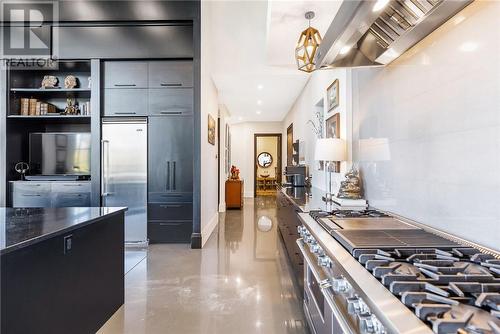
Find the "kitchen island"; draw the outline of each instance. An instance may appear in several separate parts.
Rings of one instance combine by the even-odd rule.
[[[1,333],[15,334],[20,333],[94,333],[124,303],[124,216],[125,208],[93,208],[0,208],[1,304]]]

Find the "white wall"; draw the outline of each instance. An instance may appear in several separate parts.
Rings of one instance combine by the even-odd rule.
[[[244,197],[254,197],[254,134],[267,133],[276,133],[278,134],[282,132],[282,122],[245,122],[231,125],[231,163],[240,169],[240,176],[244,181]],[[282,145],[284,145],[284,140],[282,140]]]
[[[219,176],[220,180],[219,189],[220,197],[219,208],[219,212],[225,212],[226,208],[225,199],[225,181],[229,176],[229,172],[226,173],[225,165],[226,161],[225,152],[226,128],[230,115],[229,111],[225,105],[219,105],[219,111],[220,133],[220,146],[219,167],[220,172]]]
[[[389,158],[387,148],[390,152],[390,161],[366,161],[361,164],[366,196],[371,205],[391,211],[499,250],[500,220],[500,81],[500,1],[476,1],[392,64],[384,68],[353,70],[353,79],[355,83],[354,115],[355,158],[363,160],[380,160],[376,156],[377,152]],[[368,138],[378,138],[382,144],[366,148]],[[363,145],[362,151],[357,147],[359,143]],[[385,138],[387,145],[379,138]]]
[[[211,12],[211,6],[209,2],[203,1],[201,5],[201,107],[201,159],[202,163],[201,176],[201,222],[202,244],[206,242],[218,223],[218,209],[217,194],[219,185],[217,181],[218,171],[217,142],[219,138],[216,139],[216,145],[211,145],[208,141],[208,117],[209,113],[217,122],[219,111],[218,93],[211,77],[211,70],[213,61],[212,57],[211,28],[210,20]]]
[[[324,99],[324,123],[330,117],[340,111],[340,137],[348,141],[348,147],[350,146],[351,130],[351,80],[350,76],[351,70],[345,69],[329,69],[314,72],[311,76],[307,84],[284,119],[282,127],[283,139],[283,167],[287,165],[286,154],[286,139],[287,129],[292,122],[293,124],[293,140],[303,142],[305,147],[305,162],[309,167],[309,172],[312,176],[312,182],[313,186],[326,190],[327,186],[324,177],[324,171],[316,170],[317,163],[314,159],[314,153],[317,137],[314,132],[311,124],[307,124],[308,120],[311,120],[318,124],[315,114],[318,102]],[[339,79],[339,106],[334,109],[330,112],[327,111],[326,102],[326,90],[335,79]],[[347,167],[347,163],[341,163],[341,173],[334,173],[332,185],[335,193],[338,188],[339,182]]]

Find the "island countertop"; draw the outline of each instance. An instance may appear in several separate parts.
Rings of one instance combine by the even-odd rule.
[[[0,208],[0,254],[2,255],[20,249],[61,234],[66,233],[94,222],[106,216],[113,215],[126,210],[126,208],[106,207],[68,207],[66,208]]]

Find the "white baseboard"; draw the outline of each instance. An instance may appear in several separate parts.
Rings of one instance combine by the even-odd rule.
[[[219,213],[217,211],[205,227],[202,230],[202,249],[204,245],[208,240],[217,226],[218,226],[219,217]]]
[[[223,202],[219,204],[219,210],[218,210],[221,214],[221,212],[225,212],[226,210],[226,204],[227,203]]]

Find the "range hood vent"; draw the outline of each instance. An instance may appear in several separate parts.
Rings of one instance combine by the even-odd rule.
[[[338,12],[326,33],[316,55],[316,63],[318,67],[350,67],[387,65],[444,23],[450,18],[472,2],[472,0],[390,0],[382,9],[375,11],[376,6],[383,0],[374,1],[344,0]]]

